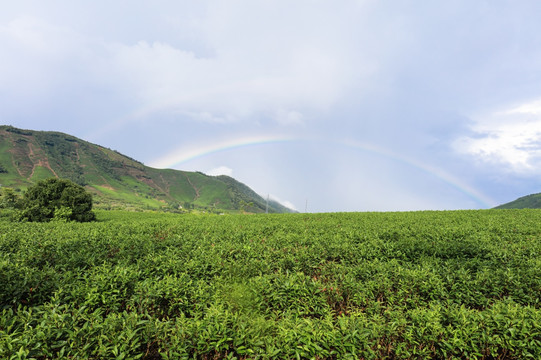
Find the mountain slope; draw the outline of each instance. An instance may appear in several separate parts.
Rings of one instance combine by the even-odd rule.
[[[199,172],[190,172],[168,169],[154,169],[117,152],[63,133],[26,130],[19,129],[9,126],[0,126],[0,185],[20,189],[24,189],[42,179],[53,177],[66,178],[86,187],[94,196],[96,206],[104,208],[116,207],[131,208],[199,208],[264,212],[266,208],[266,201],[247,186],[227,176],[212,177]],[[292,211],[275,202],[269,202],[269,212],[290,212]]]
[[[522,197],[508,203],[502,204],[494,208],[498,209],[522,209],[526,208],[531,209],[537,209],[541,208],[541,193],[536,193],[538,194],[533,194]]]

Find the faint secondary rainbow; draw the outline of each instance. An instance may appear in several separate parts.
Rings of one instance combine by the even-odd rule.
[[[496,202],[463,181],[451,175],[439,168],[434,167],[411,158],[371,144],[351,140],[342,141],[323,139],[305,138],[275,135],[267,135],[265,136],[247,136],[235,139],[226,140],[190,147],[183,147],[175,150],[151,162],[150,166],[158,168],[172,168],[189,161],[225,151],[246,147],[256,146],[270,144],[294,142],[309,142],[318,143],[349,148],[383,157],[406,165],[436,178],[462,193],[484,207],[488,208],[496,206]]]

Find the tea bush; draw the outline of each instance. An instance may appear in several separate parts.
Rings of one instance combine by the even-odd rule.
[[[541,358],[541,210],[487,210],[483,211],[259,215],[186,215],[98,211],[98,222],[15,223],[0,218],[0,359],[104,358],[127,359],[251,358],[268,359],[378,359],[382,358],[505,359]]]

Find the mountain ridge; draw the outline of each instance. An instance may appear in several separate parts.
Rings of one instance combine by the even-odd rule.
[[[235,211],[258,213],[267,211],[267,201],[244,184],[228,176],[212,176],[199,172],[192,172],[170,169],[158,169],[147,166],[141,162],[115,151],[61,132],[19,129],[8,125],[0,125],[0,182],[1,186],[24,190],[39,180],[51,177],[66,178],[86,187],[94,196],[96,207],[101,208],[155,209],[178,210],[197,209]],[[276,201],[268,201],[268,211],[273,213],[294,212]]]
[[[536,193],[517,198],[517,199],[507,203],[495,207],[495,209],[537,209],[541,208],[541,193]]]

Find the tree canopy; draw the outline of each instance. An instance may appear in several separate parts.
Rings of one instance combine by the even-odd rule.
[[[40,181],[28,189],[23,198],[21,216],[29,221],[46,222],[52,219],[71,220],[82,222],[86,222],[95,220],[95,215],[92,211],[92,195],[86,191],[83,187],[69,180],[63,179],[52,178]]]
[[[13,188],[6,187],[2,187],[1,189],[0,187],[0,209],[15,209],[20,208],[21,204],[21,199],[19,195],[17,194]]]

